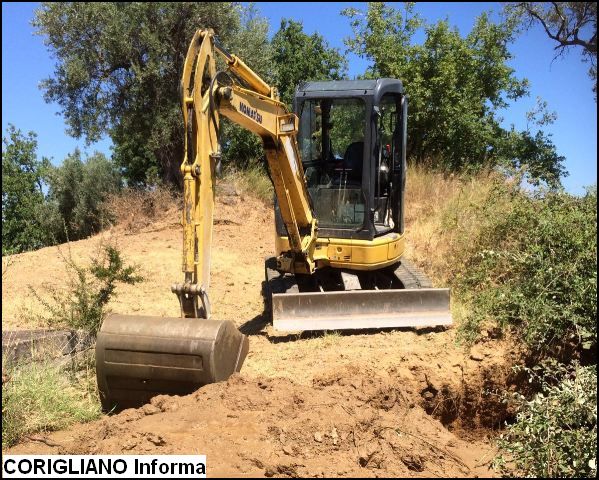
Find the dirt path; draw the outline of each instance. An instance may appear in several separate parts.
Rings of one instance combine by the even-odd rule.
[[[388,331],[375,333],[329,334],[312,336],[274,335],[263,314],[261,291],[264,257],[272,254],[273,232],[272,212],[257,200],[239,198],[229,206],[219,202],[215,225],[211,295],[215,318],[231,319],[250,336],[250,352],[241,373],[224,383],[206,386],[188,397],[158,397],[142,409],[125,411],[102,420],[48,435],[55,448],[39,442],[23,442],[8,453],[206,453],[211,475],[246,476],[489,476],[488,463],[494,451],[488,438],[506,416],[505,408],[491,392],[507,383],[509,347],[492,339],[467,353],[456,345],[454,330]],[[147,230],[130,236],[118,228],[94,238],[71,243],[72,258],[82,261],[93,255],[101,241],[116,241],[128,260],[138,263],[149,280],[135,287],[124,286],[110,308],[119,313],[178,316],[178,303],[167,287],[180,277],[180,229],[174,217],[168,222],[158,222]],[[65,274],[58,248],[54,247],[16,256],[3,280],[3,328],[36,328],[35,314],[27,284],[43,292],[44,283],[64,281]]]

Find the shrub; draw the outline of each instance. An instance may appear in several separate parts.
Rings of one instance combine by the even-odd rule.
[[[32,293],[44,306],[48,312],[46,322],[52,326],[65,326],[75,329],[81,329],[95,336],[100,328],[106,312],[105,307],[114,294],[118,283],[134,284],[142,281],[142,277],[136,274],[137,266],[125,266],[119,250],[113,246],[104,246],[100,259],[94,259],[88,268],[81,267],[74,262],[70,255],[65,260],[70,276],[66,289],[57,288],[50,285],[45,286],[52,296],[50,301],[42,299],[36,291],[32,289]]]
[[[576,197],[563,192],[543,192],[527,194],[517,190],[508,191],[503,187],[499,187],[474,213],[488,218],[487,224],[470,241],[471,246],[458,255],[466,256],[464,273],[456,282],[458,289],[472,299],[472,310],[461,330],[466,338],[476,338],[479,325],[485,321],[494,321],[504,328],[511,328],[534,350],[549,350],[554,347],[569,344],[587,349],[596,347],[597,282],[596,189],[592,189],[584,197]],[[498,208],[503,198],[509,198],[509,208]]]
[[[549,367],[545,365],[528,371],[531,376],[530,380],[539,382],[541,391],[529,400],[519,394],[514,394],[510,397],[520,408],[516,420],[499,439],[499,445],[502,450],[501,454],[495,459],[495,466],[505,474],[526,477],[596,477],[597,425],[597,373],[595,365],[584,367],[576,365],[568,367],[553,365]]]
[[[524,192],[520,187],[520,179],[516,176],[512,182],[496,181],[478,201],[461,203],[461,210],[455,203],[459,196],[450,201],[443,215],[443,225],[450,230],[455,225],[454,235],[449,237],[450,257],[458,269],[452,281],[457,297],[469,304],[459,329],[461,337],[471,342],[477,339],[481,325],[493,323],[513,332],[528,348],[529,353],[540,354],[540,358],[556,357],[565,345],[579,351],[596,349],[597,246],[596,189],[591,189],[581,198],[559,191]],[[534,396],[530,398],[518,393],[510,395],[518,410],[516,421],[499,440],[501,454],[495,462],[504,474],[528,476],[579,476],[596,475],[596,366],[559,366],[554,362],[540,364],[529,370]]]

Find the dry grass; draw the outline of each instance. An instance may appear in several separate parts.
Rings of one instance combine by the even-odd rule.
[[[271,204],[273,199],[274,189],[270,180],[264,168],[257,164],[253,164],[242,170],[236,170],[232,169],[226,172],[219,183],[232,185],[237,190],[244,194],[254,197],[266,203]],[[220,192],[217,186],[217,195]]]
[[[410,167],[407,176],[405,216],[408,247],[407,256],[414,261],[430,275],[437,286],[451,285],[453,277],[459,274],[464,259],[460,254],[485,226],[488,219],[480,215],[480,208],[487,203],[497,183],[502,181],[498,175],[492,172],[482,173],[472,176],[447,175],[416,167]],[[496,204],[496,213],[501,214],[509,205],[509,201],[506,197],[504,202]]]
[[[122,228],[126,234],[133,234],[142,232],[152,228],[156,229],[156,224],[167,223],[170,227],[179,223],[183,199],[182,193],[162,185],[149,190],[128,188],[117,194],[110,197],[105,204],[113,219],[113,224]],[[236,170],[232,169],[226,172],[222,178],[218,179],[216,187],[216,196],[227,195],[229,191],[234,191],[236,195],[243,195],[257,199],[268,204],[272,202],[274,192],[270,179],[261,166],[254,164],[243,170]]]
[[[10,269],[12,268],[16,261],[16,257],[13,255],[8,255],[4,257],[2,257],[2,280],[4,281],[5,277]]]
[[[90,421],[101,417],[101,409],[96,384],[93,354],[89,352],[74,363],[64,367],[58,362],[46,358],[45,360],[12,365],[3,365],[2,443],[3,448],[13,445],[28,435],[40,432],[47,432],[62,429],[75,423]],[[4,384],[4,374],[7,380]]]
[[[505,215],[514,205],[513,201],[503,188],[498,189],[506,180],[497,173],[487,172],[473,176],[455,175],[447,175],[416,167],[409,167],[407,180],[405,215],[407,248],[406,255],[428,274],[436,287],[452,287],[452,312],[454,323],[459,326],[466,321],[470,307],[467,299],[459,288],[455,288],[466,271],[472,253],[477,251],[477,247],[484,238],[485,229],[494,222],[498,215]]]
[[[117,194],[110,197],[106,203],[106,207],[114,219],[114,223],[122,227],[127,233],[136,233],[160,220],[178,218],[176,211],[179,207],[180,203],[177,198],[178,196],[173,190],[164,186],[157,186],[150,190],[145,190],[128,188]]]

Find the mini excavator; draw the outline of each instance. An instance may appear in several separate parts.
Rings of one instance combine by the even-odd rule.
[[[265,259],[266,309],[271,312],[275,331],[336,330],[451,325],[449,289],[432,288],[429,279],[403,258],[405,247],[404,224],[404,194],[406,178],[407,98],[400,80],[385,78],[369,80],[307,82],[297,86],[292,114],[280,100],[276,89],[265,82],[238,57],[226,51],[210,29],[197,30],[186,55],[180,87],[185,135],[185,152],[181,167],[183,179],[183,282],[171,285],[181,305],[181,318],[111,315],[104,322],[97,337],[96,356],[98,384],[103,406],[106,410],[141,405],[157,394],[187,394],[206,384],[221,381],[240,369],[249,349],[248,338],[229,320],[211,320],[209,293],[211,248],[216,175],[221,159],[219,118],[223,116],[261,137],[268,169],[275,191],[275,256]],[[226,69],[217,72],[216,54],[223,58]]]

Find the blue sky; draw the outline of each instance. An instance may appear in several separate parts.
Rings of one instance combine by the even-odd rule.
[[[505,126],[513,124],[520,129],[526,128],[525,113],[533,107],[537,96],[541,96],[558,115],[557,122],[544,129],[552,134],[559,154],[566,156],[566,168],[571,174],[562,181],[568,192],[579,194],[584,192],[584,186],[595,184],[597,176],[597,110],[591,89],[592,84],[587,74],[588,64],[581,63],[579,50],[573,50],[562,58],[552,61],[554,54],[553,45],[541,28],[536,27],[524,34],[510,47],[515,57],[510,63],[519,78],[527,77],[531,85],[531,95],[512,104],[503,114]],[[88,153],[98,150],[110,154],[111,140],[107,139],[87,147],[83,141],[71,138],[65,132],[66,127],[56,104],[46,104],[38,85],[41,80],[52,74],[54,62],[39,36],[34,36],[30,21],[37,3],[2,3],[2,124],[3,135],[9,122],[24,131],[34,130],[38,135],[38,153],[59,162],[77,146]],[[306,33],[318,32],[326,38],[331,46],[345,50],[343,39],[352,33],[347,19],[339,14],[342,9],[351,6],[364,10],[366,4],[357,2],[303,3],[270,2],[257,4],[258,12],[269,19],[271,36],[279,28],[281,17],[303,21]],[[430,23],[447,18],[464,35],[469,32],[477,15],[484,11],[494,11],[496,16],[501,8],[500,3],[417,3],[416,10]],[[366,61],[349,53],[349,74],[354,75],[363,72],[368,65]]]

